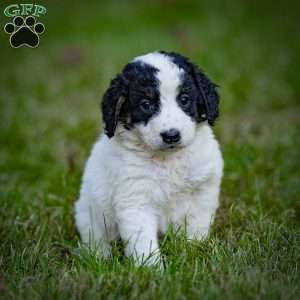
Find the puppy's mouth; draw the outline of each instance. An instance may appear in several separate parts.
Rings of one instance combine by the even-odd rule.
[[[180,143],[172,144],[165,144],[165,143],[161,146],[160,150],[163,151],[175,151],[180,149],[184,147],[185,146],[181,144],[183,143],[178,142]]]

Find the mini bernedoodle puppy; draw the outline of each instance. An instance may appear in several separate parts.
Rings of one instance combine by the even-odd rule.
[[[160,51],[147,54],[135,58],[113,79],[103,97],[102,106],[105,133],[97,141],[86,164],[79,199],[75,204],[76,224],[83,242],[97,244],[103,256],[110,256],[110,242],[121,237],[124,242],[126,255],[132,256],[136,264],[154,264],[161,261],[159,250],[158,235],[166,232],[168,225],[184,229],[189,239],[201,239],[207,236],[217,208],[223,169],[222,155],[211,128],[218,115],[219,97],[215,86],[198,67],[179,54]]]

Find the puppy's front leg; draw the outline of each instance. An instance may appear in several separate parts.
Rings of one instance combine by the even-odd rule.
[[[136,264],[140,265],[144,263],[148,265],[152,265],[160,262],[160,258],[158,241],[157,232],[157,221],[154,213],[149,208],[143,207],[127,207],[122,209],[118,209],[116,213],[117,214],[118,226],[120,234],[122,239],[126,245],[125,252],[127,256],[132,256],[134,259]],[[135,202],[131,198],[131,202],[134,203]]]
[[[192,203],[189,214],[187,215],[186,224],[187,234],[188,238],[192,239],[196,239],[200,240],[204,238],[208,235],[210,227],[214,219],[215,213],[218,206],[219,201],[220,179],[214,179],[206,183],[197,193],[193,195]]]

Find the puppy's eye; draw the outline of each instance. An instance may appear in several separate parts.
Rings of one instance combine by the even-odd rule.
[[[188,107],[190,105],[191,101],[190,97],[188,97],[190,96],[186,94],[182,94],[179,99],[180,103],[183,107]]]
[[[145,99],[143,99],[142,101],[141,99],[140,106],[141,110],[146,113],[148,114],[153,112],[154,110],[154,106],[149,100]]]

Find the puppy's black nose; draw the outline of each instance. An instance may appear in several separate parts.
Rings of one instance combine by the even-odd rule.
[[[181,138],[180,133],[177,129],[172,128],[172,129],[162,132],[161,135],[164,142],[168,144],[174,144],[180,141]]]

